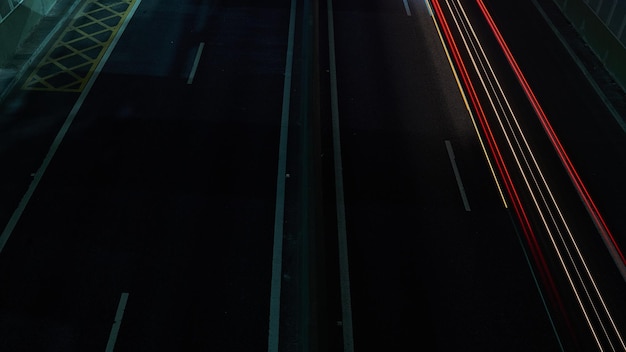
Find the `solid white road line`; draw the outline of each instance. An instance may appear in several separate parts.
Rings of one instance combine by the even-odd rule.
[[[340,135],[337,83],[335,50],[333,13],[332,8],[332,0],[328,0],[328,27],[329,49],[330,77],[331,101],[333,142],[333,152],[335,175],[335,185],[337,216],[339,260],[341,302],[342,310],[342,323],[344,352],[354,352],[354,345],[352,315],[349,271],[348,250],[345,210]]]
[[[275,212],[272,267],[270,295],[269,323],[268,332],[268,352],[277,352],[279,345],[280,309],[282,274],[282,264],[285,191],[287,148],[291,89],[294,45],[295,29],[296,1],[292,0],[291,3],[286,60],[281,121],[277,175],[276,205]]]
[[[411,12],[409,7],[408,2],[407,0],[403,0],[405,10],[407,14],[407,16],[411,16]]]
[[[445,144],[451,164],[463,202],[466,211],[471,211],[467,197],[465,191],[461,178],[455,159],[454,152],[450,141],[445,139]]]
[[[117,338],[124,313],[129,294],[125,292],[121,294],[120,299],[116,313],[115,318],[109,337],[105,352],[113,352],[115,343]]]
[[[194,78],[197,70],[201,55],[202,55],[203,50],[205,43],[201,42],[197,51],[191,71],[187,81],[187,85],[192,84]]]
[[[93,85],[122,35],[141,1],[137,0],[122,24],[103,56],[86,85],[60,129],[52,143],[47,154],[38,170],[34,175],[32,180],[28,188],[8,222],[0,236],[0,252],[1,252],[24,211],[56,152],[63,140],[73,121],[90,91]]]

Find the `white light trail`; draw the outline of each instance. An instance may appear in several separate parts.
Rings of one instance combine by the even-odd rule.
[[[518,120],[479,39],[461,1],[445,1],[445,2],[469,58],[506,142],[507,147],[515,162],[516,169],[521,176],[526,189],[532,200],[532,204],[541,221],[544,232],[548,235],[551,244],[588,326],[598,347],[602,351],[606,348],[615,351],[617,344],[626,351],[626,346],[585,259],[566,219],[552,191]],[[438,23],[435,21],[441,39]]]

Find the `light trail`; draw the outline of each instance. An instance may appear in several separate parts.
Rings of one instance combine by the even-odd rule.
[[[433,15],[433,10],[429,0],[425,0],[429,15],[432,19],[447,59],[450,66],[457,85],[465,106],[467,110],[478,139],[482,150],[491,173],[497,188],[499,194],[505,208],[509,207],[500,182],[494,168],[493,163],[485,145],[485,143],[478,126],[476,120],[469,103],[462,84],[459,77],[449,50],[445,44],[445,40],[440,27]]]
[[[499,95],[505,100],[510,118],[514,120],[517,131],[513,130],[511,122],[507,121],[509,130],[515,142],[514,146],[507,132],[505,135],[507,142],[514,155],[518,167],[523,177],[536,209],[539,214],[564,271],[570,286],[597,343],[601,348],[601,341],[591,319],[602,321],[600,314],[606,314],[612,325],[612,319],[606,307],[593,278],[564,218],[560,209],[551,191],[517,120],[491,66],[462,6],[458,1],[454,11],[447,3],[451,13],[457,12],[454,18],[458,31],[464,31],[473,38],[471,49],[464,35],[463,39],[467,52],[474,52],[471,58],[476,72],[481,72],[480,79],[484,90],[492,92],[487,96],[504,132],[506,128],[502,122],[502,118],[492,99],[492,93],[498,99],[500,110],[504,110]],[[587,285],[579,285],[573,281],[583,282],[587,278],[583,278],[577,261],[581,261],[586,273],[596,292],[591,293]],[[562,224],[576,250],[577,258],[575,258],[567,244],[561,229]],[[604,312],[600,313],[593,302],[595,293],[602,304]],[[552,229],[553,227],[565,249],[565,254],[560,250]],[[610,343],[606,326],[601,324],[601,332]],[[591,311],[585,307],[584,300],[591,302]],[[559,219],[555,218],[552,210],[554,207],[560,216]],[[463,17],[463,30],[456,17]],[[483,76],[484,74],[490,82],[490,88],[486,85]],[[532,166],[524,153],[528,153],[533,162]],[[474,59],[474,54],[480,61],[480,69]],[[517,153],[521,154],[524,164],[522,165]],[[492,81],[497,85],[500,90],[496,91]],[[518,138],[518,134],[523,141],[523,147]],[[536,177],[535,172],[539,174],[540,180]],[[534,184],[530,185],[529,176]],[[542,204],[539,204],[537,192]],[[573,274],[569,267],[573,267]],[[547,193],[548,199],[544,193]]]
[[[482,0],[476,0],[480,8],[517,77],[552,143],[593,220],[608,247],[614,246],[609,250],[622,274],[624,276],[624,257],[609,230],[605,222],[564,149],[530,86],[527,81]],[[568,235],[569,243],[561,237],[562,242],[570,259],[570,263],[574,268],[582,286],[589,304],[601,328],[609,348],[615,351],[615,345],[619,345],[622,351],[626,349],[623,338],[615,323],[613,318],[608,309],[596,282],[565,219],[544,178],[539,167],[535,161],[536,168],[540,173],[551,200],[559,215]],[[584,279],[576,262],[581,262],[585,276]],[[568,278],[579,299],[578,293],[569,276],[569,271],[564,268],[568,274]],[[516,121],[519,132],[523,137],[523,132]],[[600,303],[600,307],[596,307],[596,300]],[[599,346],[602,351],[602,345],[598,339]],[[590,328],[594,330],[591,322],[589,322]],[[526,142],[527,149],[531,152],[530,148]],[[610,336],[615,336],[615,342]],[[574,249],[572,254],[569,247]],[[585,316],[587,316],[586,310],[582,308],[585,312]],[[592,287],[587,287],[589,282]]]
[[[470,63],[484,93],[500,131],[504,137],[506,147],[505,151],[511,155],[514,161],[515,171],[521,178],[531,201],[531,207],[540,220],[539,230],[546,234],[565,278],[596,345],[600,351],[621,349],[626,351],[626,346],[574,236],[537,160],[477,35],[461,1],[445,0],[445,4]],[[444,48],[449,48],[454,62],[453,71],[458,70],[464,88],[475,111],[504,185],[544,284],[548,289],[554,304],[558,306],[565,323],[575,337],[568,316],[532,226],[497,142],[477,93],[445,14],[438,0],[432,0],[432,7],[437,18],[435,23],[441,39],[445,39]],[[624,258],[607,226],[551,127],[536,98],[481,0],[477,0],[480,4],[481,10],[488,22],[537,115],[592,219],[608,245],[614,246],[613,254],[617,264],[623,264]],[[442,36],[437,21],[441,24]]]
[[[454,63],[453,72],[457,71],[462,78],[465,94],[469,95],[471,104],[476,112],[482,132],[485,136],[488,146],[504,185],[506,192],[509,197],[523,234],[529,246],[533,258],[539,270],[539,274],[544,285],[549,288],[548,292],[553,302],[560,302],[558,291],[556,288],[546,261],[541,251],[535,235],[527,215],[523,207],[519,196],[513,185],[511,177],[508,170],[504,164],[503,158],[495,142],[491,128],[487,122],[485,114],[472,83],[469,78],[469,74],[460,54],[454,38],[438,1],[432,0],[432,7],[437,19],[441,23],[440,27],[434,19],[435,25],[443,32],[445,39],[443,37],[444,47],[452,53]],[[561,306],[561,313],[565,316],[565,311]]]
[[[594,222],[625,281],[626,279],[626,258],[617,244],[615,239],[581,179],[574,166],[553,129],[546,115],[506,43],[482,0],[476,0],[488,23],[491,28],[509,63],[517,77],[523,89],[541,122],[548,136],[560,158]]]

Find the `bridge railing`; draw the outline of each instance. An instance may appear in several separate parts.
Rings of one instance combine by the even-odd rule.
[[[52,7],[58,0],[0,0],[0,68],[4,67],[33,29],[45,15],[49,12]]]
[[[564,14],[611,74],[617,83],[626,91],[626,53],[626,1],[620,0],[554,0]]]
[[[0,0],[0,23],[1,23],[25,0]]]

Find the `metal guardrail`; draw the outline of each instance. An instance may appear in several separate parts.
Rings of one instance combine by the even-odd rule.
[[[0,23],[1,23],[20,5],[24,0],[0,0]]]

